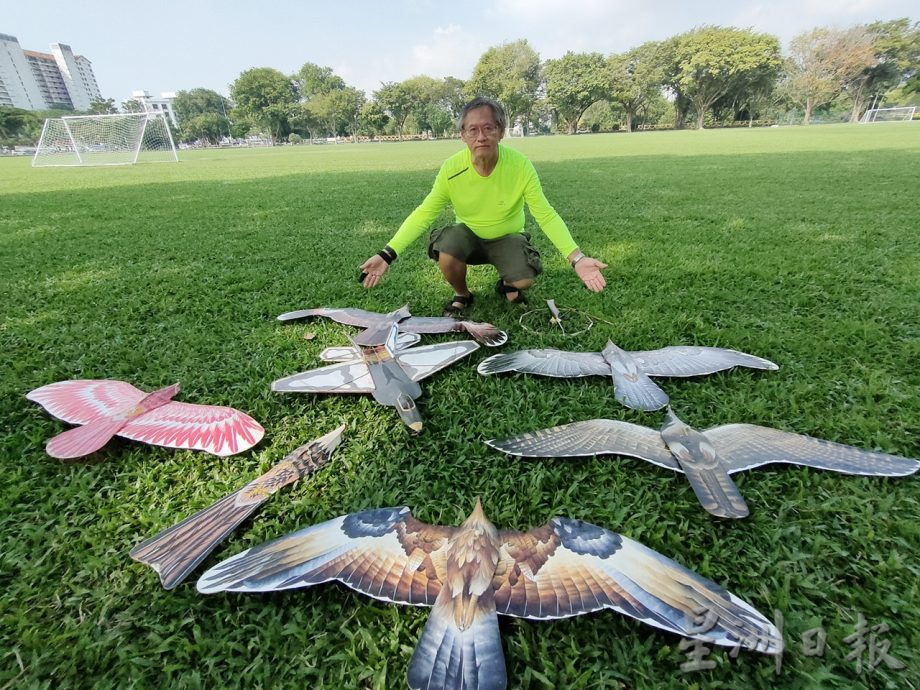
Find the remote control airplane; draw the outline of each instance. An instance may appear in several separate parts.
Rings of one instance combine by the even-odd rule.
[[[400,344],[399,335],[409,335],[402,342],[417,342],[418,334],[399,334],[400,324],[392,324],[385,344],[373,346],[360,346],[354,339],[352,348],[329,348],[319,356],[326,361],[334,360],[338,363],[279,379],[272,384],[272,390],[282,392],[335,393],[370,393],[378,403],[395,408],[403,422],[415,432],[421,431],[423,423],[415,402],[422,392],[418,382],[468,355],[480,347],[475,341],[463,341],[415,347]]]

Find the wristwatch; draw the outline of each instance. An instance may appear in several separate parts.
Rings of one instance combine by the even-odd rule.
[[[574,257],[570,261],[573,269],[579,261],[585,258],[586,255],[581,251],[579,250]]]

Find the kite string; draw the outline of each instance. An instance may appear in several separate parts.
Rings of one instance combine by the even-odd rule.
[[[573,337],[581,334],[589,330],[593,327],[595,320],[604,322],[612,326],[616,324],[578,309],[563,307],[561,308],[557,307],[557,311],[561,314],[566,313],[572,313],[584,316],[587,320],[587,325],[579,331],[568,332],[560,325],[560,329],[564,337]],[[520,325],[526,330],[537,333],[537,330],[527,325],[524,321],[530,316],[543,311],[540,309],[535,309],[524,313],[519,319]],[[550,323],[556,321],[555,316],[550,311]]]

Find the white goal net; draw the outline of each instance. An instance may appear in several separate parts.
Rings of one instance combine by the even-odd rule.
[[[913,119],[916,110],[916,106],[907,106],[905,107],[879,108],[867,110],[860,122],[865,123],[886,122],[903,121],[909,121]]]
[[[165,116],[160,113],[132,113],[128,114],[72,116],[46,120],[37,149],[32,161],[33,167],[50,166],[72,166],[121,165],[142,162],[178,162],[178,155]]]

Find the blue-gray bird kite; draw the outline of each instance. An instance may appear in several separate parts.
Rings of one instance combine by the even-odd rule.
[[[750,424],[731,424],[714,427],[701,432],[686,425],[669,408],[661,431],[621,421],[598,419],[572,423],[498,440],[488,440],[486,444],[511,455],[531,457],[568,457],[613,454],[638,458],[668,469],[684,473],[703,507],[713,515],[726,518],[744,518],[750,513],[730,474],[774,463],[794,464],[853,475],[898,477],[912,474],[920,468],[918,460],[861,449],[808,436]]]

